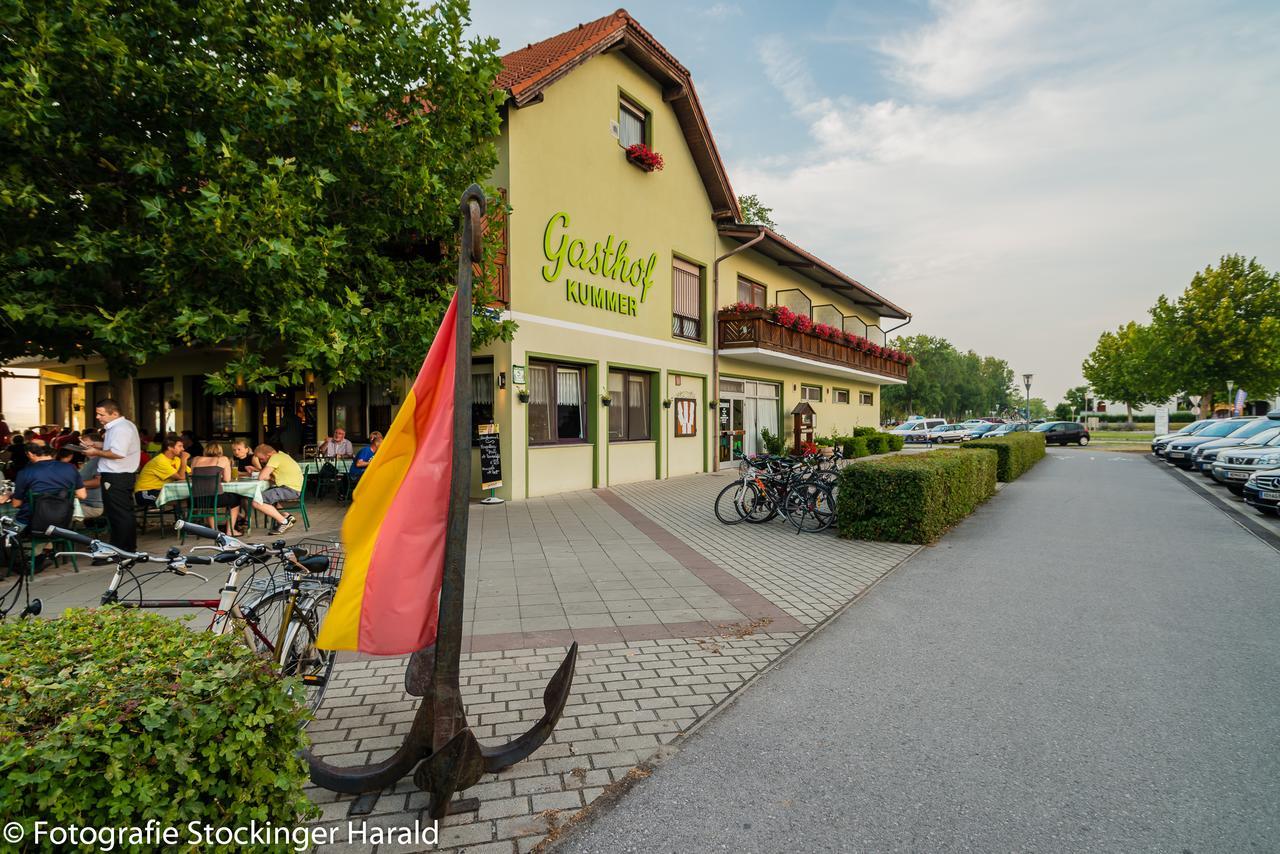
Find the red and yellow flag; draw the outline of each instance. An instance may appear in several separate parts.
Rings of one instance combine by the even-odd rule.
[[[382,443],[359,482],[342,530],[346,553],[344,572],[332,605],[322,625],[317,645],[324,649],[342,649],[374,654],[408,654],[435,643],[439,613],[439,596],[443,575],[452,469],[457,300],[455,295],[415,382]]]

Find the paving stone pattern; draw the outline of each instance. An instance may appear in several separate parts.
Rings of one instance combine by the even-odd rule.
[[[649,759],[798,640],[799,633],[776,633],[712,639],[669,639],[595,645],[581,648],[570,701],[552,739],[527,760],[499,774],[487,775],[465,795],[480,798],[479,812],[449,816],[440,826],[440,848],[476,851],[524,852],[537,845],[550,829],[599,797],[609,785],[621,780],[638,764]],[[405,658],[351,661],[341,665],[311,732],[318,752],[335,765],[351,765],[376,761],[390,755],[410,726],[418,700],[403,693]],[[527,730],[543,713],[541,693],[565,654],[563,647],[471,653],[462,657],[461,682],[469,719],[480,740],[498,744]],[[407,779],[381,796],[367,822],[384,826],[410,826],[425,819],[426,796]],[[310,794],[323,810],[320,825],[339,828],[335,841],[343,841],[350,798],[313,787]]]
[[[815,626],[916,551],[916,545],[840,540],[833,531],[799,536],[783,518],[760,524],[722,525],[714,516],[713,502],[716,494],[734,476],[731,471],[712,476],[693,476],[614,487],[613,492],[701,554],[768,598],[806,626]]]

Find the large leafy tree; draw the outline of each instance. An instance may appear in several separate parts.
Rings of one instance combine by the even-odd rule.
[[[1165,356],[1163,364],[1173,384],[1181,391],[1204,394],[1201,406],[1211,412],[1214,393],[1225,393],[1228,380],[1257,397],[1271,396],[1280,386],[1280,274],[1269,272],[1255,260],[1238,255],[1223,256],[1217,266],[1198,272],[1182,295],[1172,301],[1162,296],[1151,310],[1155,334]]]
[[[497,160],[491,141],[499,131],[496,42],[466,39],[466,0],[446,0],[421,7],[397,0],[322,2],[207,0],[191,3],[66,0],[60,3],[1,0],[0,70],[0,360],[31,354],[61,359],[101,354],[115,377],[127,376],[144,362],[180,347],[218,347],[227,351],[226,367],[211,365],[214,385],[266,389],[298,382],[306,369],[335,385],[354,378],[384,378],[415,369],[445,309],[456,263],[457,198],[470,182],[487,178]],[[504,325],[482,311],[476,324],[479,341],[510,333]]]
[[[1087,410],[1087,404],[1089,393],[1089,389],[1087,385],[1073,387],[1068,389],[1065,394],[1065,400],[1074,414],[1083,412]]]
[[[1113,332],[1103,332],[1093,350],[1082,366],[1082,372],[1098,397],[1125,403],[1130,423],[1134,406],[1164,401],[1177,391],[1158,336],[1152,328],[1130,321]]]
[[[886,415],[906,416],[914,414],[959,417],[969,414],[978,415],[1009,409],[1013,403],[1012,390],[1013,372],[1003,360],[988,356],[984,357],[972,351],[961,353],[947,339],[924,335],[898,337],[893,345],[915,357],[916,363],[909,372],[907,384],[882,387],[882,406]]]

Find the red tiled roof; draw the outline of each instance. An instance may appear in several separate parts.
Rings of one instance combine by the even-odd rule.
[[[664,99],[671,103],[718,218],[739,219],[739,209],[695,91],[689,71],[623,9],[507,54],[502,59],[504,67],[495,84],[508,93],[517,108],[537,102],[546,88],[585,61],[611,48],[619,47],[664,87]]]

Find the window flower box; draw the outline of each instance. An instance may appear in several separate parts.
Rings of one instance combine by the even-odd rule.
[[[663,170],[664,162],[661,155],[642,143],[638,143],[627,147],[626,152],[627,160],[646,172],[653,172]]]

